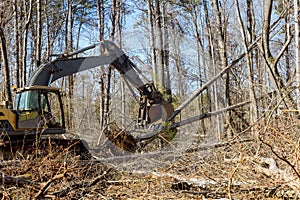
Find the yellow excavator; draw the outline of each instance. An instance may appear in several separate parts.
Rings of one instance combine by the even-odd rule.
[[[138,126],[147,126],[157,121],[167,121],[172,115],[174,110],[172,104],[164,99],[162,94],[155,88],[154,84],[150,82],[144,83],[139,76],[140,71],[124,52],[113,43],[109,41],[104,41],[99,44],[95,44],[67,55],[63,55],[59,56],[53,61],[43,64],[35,70],[30,78],[26,87],[17,89],[15,91],[13,107],[5,106],[0,106],[0,127],[1,131],[0,140],[0,146],[12,141],[24,140],[24,138],[33,138],[37,135],[62,134],[66,133],[64,109],[59,88],[50,87],[50,84],[60,78],[67,76],[86,70],[105,65],[110,65],[116,69],[124,78],[128,82],[137,89],[140,95],[139,102],[139,109],[137,121]],[[73,55],[77,55],[87,50],[97,47],[101,46],[101,55],[97,56],[93,56],[72,58]],[[150,133],[151,136],[155,135],[155,133]]]
[[[136,125],[146,131],[139,135],[133,135],[117,128],[109,132],[103,132],[111,142],[125,151],[136,152],[159,136],[165,131],[174,130],[176,135],[176,128],[199,120],[231,110],[249,103],[248,101],[219,110],[212,112],[205,113],[176,122],[174,118],[207,88],[243,58],[245,54],[242,54],[229,65],[200,87],[193,94],[174,110],[173,106],[169,100],[164,99],[162,93],[157,90],[153,83],[148,81],[145,84],[140,77],[142,73],[123,51],[110,41],[104,41],[98,44],[95,44],[67,55],[62,54],[52,61],[43,64],[34,71],[28,82],[27,86],[23,88],[15,89],[14,101],[12,107],[10,102],[0,106],[0,149],[6,149],[10,150],[16,146],[24,146],[37,142],[37,138],[47,135],[63,135],[67,132],[65,124],[64,108],[59,88],[50,87],[50,84],[60,78],[65,77],[86,70],[106,65],[110,65],[120,73],[129,87],[133,86],[140,93],[139,102],[139,109]],[[101,53],[97,56],[77,57],[73,59],[73,56],[94,48],[100,45]],[[58,138],[58,143],[62,143],[62,146],[69,145],[69,139],[61,140]],[[80,138],[74,141],[80,144],[80,148],[85,144]]]

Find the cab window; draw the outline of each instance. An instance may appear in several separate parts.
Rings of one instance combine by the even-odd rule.
[[[55,119],[55,120],[58,124],[62,124],[62,115],[60,102],[59,98],[58,93],[54,92],[48,92],[44,94],[41,99],[45,99],[44,103],[42,102],[43,107],[44,111],[50,112]]]
[[[19,100],[20,94],[20,93],[16,93],[14,97],[14,103],[13,101],[14,105],[13,103],[13,109],[15,109],[15,111],[18,107]]]
[[[30,91],[25,91],[18,94],[17,96],[19,99],[18,103],[17,110],[24,111],[24,110],[29,111],[38,110],[39,108],[39,95],[38,91],[34,90]]]

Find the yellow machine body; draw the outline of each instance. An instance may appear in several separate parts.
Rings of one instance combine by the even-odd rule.
[[[13,129],[13,130],[17,130],[17,117],[16,115],[12,110],[4,108],[4,106],[2,107],[1,105],[0,110],[0,122],[3,127],[4,128],[8,127],[8,124],[6,123],[9,123]]]

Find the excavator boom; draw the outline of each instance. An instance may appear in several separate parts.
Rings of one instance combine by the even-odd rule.
[[[38,85],[48,86],[53,82],[60,78],[97,67],[106,65],[110,64],[111,65],[122,74],[124,75],[126,80],[127,80],[135,87],[143,92],[147,93],[147,90],[143,91],[145,89],[145,85],[134,70],[135,65],[131,62],[126,54],[113,43],[109,41],[105,41],[99,44],[102,50],[103,48],[103,53],[98,56],[94,56],[74,58],[60,57],[53,61],[42,65],[34,72],[30,79],[28,83],[29,86]],[[90,47],[96,47],[94,44]],[[88,47],[83,49],[88,50]],[[73,53],[70,54],[73,55]]]

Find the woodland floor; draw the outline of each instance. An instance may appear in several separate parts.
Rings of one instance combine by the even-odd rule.
[[[13,159],[0,161],[0,170],[2,177],[0,184],[0,199],[297,199],[297,191],[299,187],[299,160],[298,156],[299,146],[299,129],[297,120],[281,116],[274,119],[260,122],[253,126],[253,132],[257,135],[253,136],[248,132],[244,132],[224,142],[212,145],[208,154],[202,155],[203,147],[191,149],[186,151],[170,164],[159,169],[132,172],[117,170],[114,166],[88,160],[84,161],[70,153],[69,149],[48,148],[46,155],[38,149],[25,157],[17,154]]]

